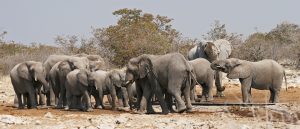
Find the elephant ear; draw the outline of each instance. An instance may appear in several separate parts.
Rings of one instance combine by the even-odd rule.
[[[233,79],[243,78],[247,78],[249,77],[251,73],[251,69],[249,65],[240,61],[241,60],[236,60],[232,61],[230,65],[234,67],[230,68],[229,72],[227,76],[228,78]]]
[[[26,63],[22,63],[18,66],[17,70],[18,74],[20,77],[30,81],[32,81],[32,76],[30,74],[29,67]]]
[[[105,85],[109,87],[113,86],[112,85],[112,80],[111,82],[112,78],[112,75],[109,73],[108,73],[106,78],[105,79]]]
[[[76,75],[78,82],[79,80],[79,83],[85,86],[88,86],[88,82],[87,73],[85,71],[81,71]]]
[[[138,64],[139,74],[140,78],[145,78],[147,76],[148,72],[151,72],[148,70],[153,70],[153,65],[151,61],[148,56],[145,55],[141,56],[141,57]]]

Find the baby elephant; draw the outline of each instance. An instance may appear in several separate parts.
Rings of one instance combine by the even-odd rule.
[[[210,66],[211,64],[209,61],[203,58],[197,58],[197,59],[189,61],[189,64],[191,64],[193,69],[193,71],[195,74],[195,78],[197,81],[197,82],[201,84],[202,88],[202,95],[201,102],[206,101],[212,101],[213,99],[212,89],[214,85],[214,70],[212,70]],[[194,83],[192,83],[193,87],[196,85],[195,81],[191,81]],[[193,100],[195,99],[194,95],[190,95],[192,96],[191,100]],[[196,91],[191,91],[192,94]],[[195,88],[191,89],[194,90],[195,90]]]
[[[87,112],[93,111],[91,104],[90,93],[91,92],[89,92],[92,87],[93,86],[89,85],[88,79],[88,75],[91,73],[87,70],[83,69],[75,69],[68,74],[66,78],[67,78],[66,91],[67,105],[65,108],[65,110],[69,110],[70,105],[71,107],[72,98],[75,97],[79,97],[81,101],[82,99],[83,105],[82,107],[84,111],[89,111]]]
[[[251,101],[251,87],[256,89],[263,90],[270,90],[271,95],[269,101],[271,103],[278,103],[278,99],[279,93],[280,92],[283,79],[284,76],[285,80],[285,85],[287,85],[286,83],[286,79],[285,72],[282,66],[275,61],[273,60],[268,59],[256,62],[252,62],[244,60],[240,60],[235,58],[229,58],[231,59],[218,60],[214,61],[211,65],[211,68],[215,70],[219,70],[223,72],[228,73],[227,76],[230,79],[239,79],[241,83],[242,87],[241,86],[243,101],[245,103],[250,103]]]

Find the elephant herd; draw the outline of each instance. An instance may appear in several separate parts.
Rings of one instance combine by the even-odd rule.
[[[273,60],[264,60],[257,62],[252,62],[229,57],[231,53],[231,44],[226,40],[221,39],[213,42],[202,42],[190,50],[187,56],[188,60],[181,53],[170,53],[163,55],[156,55],[144,54],[130,59],[125,67],[121,69],[108,69],[103,59],[97,55],[91,55],[81,54],[69,56],[65,55],[50,55],[44,63],[32,61],[26,61],[15,66],[10,73],[11,81],[16,94],[15,101],[19,108],[24,108],[27,104],[27,108],[35,108],[39,105],[44,105],[55,106],[56,108],[68,110],[73,108],[85,111],[93,111],[93,108],[106,108],[102,100],[106,94],[112,109],[114,110],[119,106],[130,107],[130,109],[136,108],[138,113],[155,113],[151,103],[154,96],[158,100],[162,110],[162,114],[167,114],[171,112],[188,112],[192,111],[192,102],[195,101],[195,92],[194,88],[197,84],[202,86],[202,96],[200,101],[213,101],[213,96],[212,89],[215,84],[217,91],[217,96],[224,96],[224,92],[225,88],[222,84],[222,72],[227,73],[228,79],[239,79],[241,83],[242,99],[244,103],[251,103],[251,88],[262,90],[270,90],[271,93],[269,102],[274,103],[278,102],[278,97],[284,77],[286,81],[284,69],[278,63]],[[95,101],[95,105],[91,105],[91,96],[93,96]],[[176,102],[176,108],[173,107],[173,102]]]

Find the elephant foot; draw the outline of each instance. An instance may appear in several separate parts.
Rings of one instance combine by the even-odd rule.
[[[18,106],[18,109],[24,109],[26,107],[22,106]]]
[[[131,113],[136,114],[146,114],[147,112],[146,111],[142,111],[138,110],[139,111],[134,111]]]
[[[69,106],[67,106],[63,109],[67,111],[68,110],[70,110]]]
[[[166,110],[168,111],[162,111],[162,113],[160,114],[166,115],[170,113],[170,111]],[[174,109],[173,111],[175,112]]]
[[[187,113],[193,113],[194,111],[194,110],[190,108],[191,109],[187,109],[186,112]]]
[[[179,113],[182,113],[187,110],[186,107],[187,106],[183,106],[177,109],[178,114]]]
[[[93,110],[91,107],[87,109],[86,112],[92,112]]]
[[[217,97],[225,97],[224,93],[220,91],[217,91],[216,96]]]
[[[63,105],[57,105],[56,108],[59,109],[63,109],[64,108]]]
[[[97,109],[101,109],[101,106],[100,105],[96,106],[96,104],[94,108]]]
[[[151,111],[147,111],[146,114],[155,114],[157,113],[153,110],[149,110]]]

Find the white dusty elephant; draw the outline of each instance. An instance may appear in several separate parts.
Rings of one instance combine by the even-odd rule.
[[[226,40],[222,39],[220,39],[213,42],[207,41],[209,42],[202,42],[198,44],[189,51],[188,55],[188,59],[191,60],[198,58],[204,58],[211,62],[212,62],[219,59],[227,59],[231,55],[232,47],[230,42]],[[216,71],[215,76],[215,84],[217,88],[217,96],[224,96],[223,92],[225,89],[226,88],[222,87],[222,74],[220,71]]]
[[[18,100],[18,108],[24,108],[25,102],[22,102],[22,95],[25,101],[26,99],[27,101],[27,108],[36,108],[37,106],[37,91],[39,92],[41,87],[43,86],[44,93],[48,91],[49,90],[49,86],[47,81],[46,80],[46,76],[45,69],[42,64],[41,62],[31,61],[25,61],[27,62],[20,63],[15,66],[10,72],[11,81]]]
[[[250,103],[251,101],[251,88],[254,88],[260,90],[270,90],[271,95],[270,96],[269,102],[272,103],[277,103],[279,99],[278,99],[282,84],[283,78],[284,77],[286,83],[286,79],[285,72],[282,66],[275,61],[273,60],[267,59],[256,62],[252,62],[244,60],[242,60],[234,58],[229,59],[217,60],[212,63],[211,65],[212,69],[223,71],[223,72],[228,73],[227,76],[230,79],[239,79],[241,83],[241,87],[243,100],[244,103]]]

